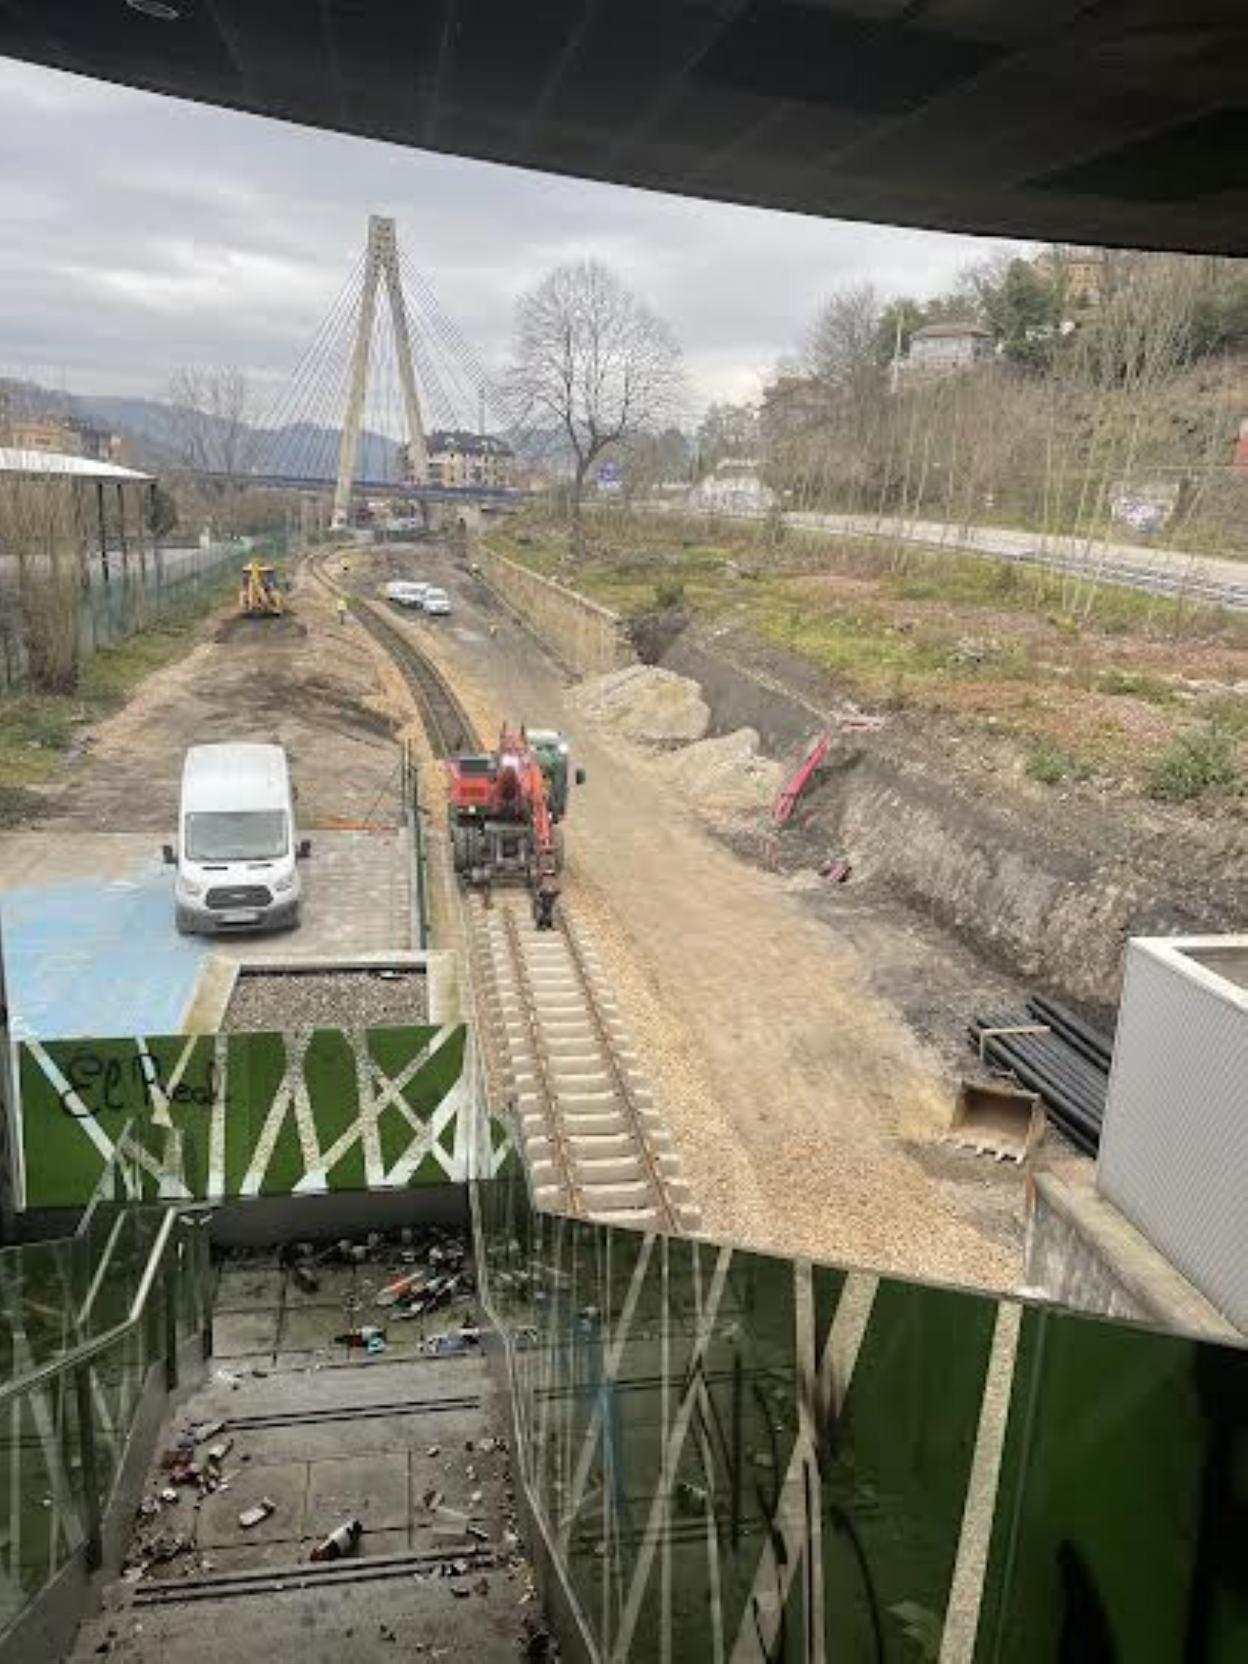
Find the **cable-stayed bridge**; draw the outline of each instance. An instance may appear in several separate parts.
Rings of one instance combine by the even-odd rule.
[[[523,496],[511,482],[515,448],[523,436],[512,405],[399,244],[393,219],[371,216],[365,249],[261,424],[261,436],[246,476],[249,484],[333,493],[333,524],[348,524],[353,497],[380,496],[420,502],[505,503]],[[440,455],[430,456],[430,433],[441,436]]]

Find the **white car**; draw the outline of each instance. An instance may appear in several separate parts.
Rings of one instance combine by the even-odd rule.
[[[450,615],[451,607],[449,596],[444,589],[430,586],[426,589],[423,600],[423,610],[427,615],[438,616]]]
[[[418,608],[422,606],[429,585],[423,582],[407,580],[394,580],[385,585],[385,594],[387,599],[398,605]]]

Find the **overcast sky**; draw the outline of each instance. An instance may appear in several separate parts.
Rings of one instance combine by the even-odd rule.
[[[778,355],[795,347],[821,297],[836,286],[870,280],[889,292],[922,295],[944,288],[960,266],[997,246],[968,237],[901,230],[716,205],[447,158],[159,98],[0,59],[0,373],[28,376],[71,391],[162,395],[174,366],[234,363],[274,390],[310,340],[359,255],[370,211],[396,216],[402,243],[464,335],[493,370],[506,362],[515,298],[560,260],[591,254],[603,259],[672,324],[685,349],[693,412],[711,398],[756,398]]]

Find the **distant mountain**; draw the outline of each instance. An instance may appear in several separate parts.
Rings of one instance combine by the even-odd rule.
[[[255,429],[259,466],[265,472],[302,474],[314,477],[331,477],[336,471],[341,430],[297,422],[273,430]],[[367,480],[386,481],[397,479],[400,473],[399,444],[388,437],[364,428],[361,433],[356,465],[356,477]]]
[[[6,397],[13,412],[25,416],[68,416],[111,430],[127,442],[129,454],[135,466],[158,472],[178,467],[180,461],[178,432],[170,404],[151,398],[105,394],[78,395],[47,388],[30,381],[0,377],[0,400]],[[259,471],[332,477],[336,469],[341,430],[307,423],[295,423],[272,429],[249,425],[244,449],[254,455]],[[399,477],[399,444],[389,437],[364,428],[357,457],[357,476],[382,481]],[[205,415],[204,422],[210,424],[215,420]]]

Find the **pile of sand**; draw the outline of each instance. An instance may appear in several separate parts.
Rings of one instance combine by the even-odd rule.
[[[628,739],[642,743],[668,745],[700,740],[709,725],[710,713],[697,682],[660,667],[635,664],[585,682],[572,695],[588,717]]]
[[[694,743],[662,760],[661,769],[680,795],[692,807],[720,814],[754,814],[770,805],[784,778],[782,765],[759,754],[759,735],[751,728],[742,728],[722,737]]]

